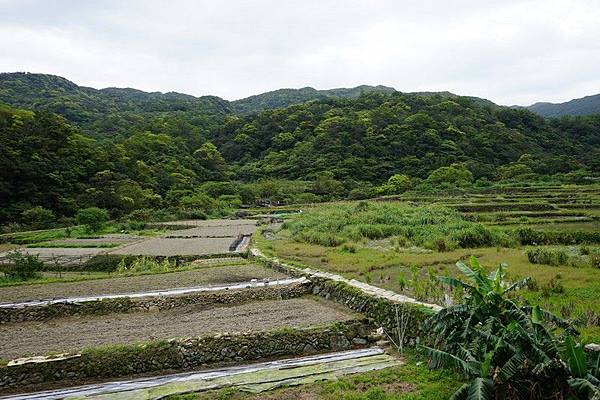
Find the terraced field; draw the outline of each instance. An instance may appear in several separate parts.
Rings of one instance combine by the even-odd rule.
[[[192,337],[207,334],[258,331],[266,331],[278,328],[289,328],[306,327],[353,319],[357,315],[334,304],[313,298],[295,298],[295,299],[254,302],[230,307],[220,307],[207,310],[191,306],[156,312],[94,316],[57,318],[49,322],[28,322],[0,325],[0,334],[3,339],[0,345],[0,358],[8,359],[26,356],[43,355],[54,352],[77,352],[87,347],[112,344],[124,344],[145,341]],[[60,338],[60,340],[48,340],[48,338]]]
[[[23,253],[36,255],[47,264],[57,267],[70,267],[82,264],[96,255],[107,253],[117,255],[156,256],[202,256],[231,253],[236,252],[236,245],[240,243],[240,238],[249,236],[256,231],[256,220],[239,220],[219,219],[217,220],[189,220],[168,222],[157,224],[160,229],[171,228],[155,237],[145,237],[137,235],[115,234],[108,234],[95,237],[68,238],[52,239],[58,234],[48,235],[49,240],[42,240],[43,235],[39,235],[41,240],[18,250]],[[0,264],[8,262],[8,250],[0,253]]]
[[[166,256],[210,255],[213,254],[222,254],[230,252],[230,247],[234,241],[234,237],[214,238],[154,238],[122,247],[110,252],[110,254],[123,255]]]
[[[284,274],[254,264],[241,264],[243,265],[203,266],[192,270],[135,276],[117,276],[109,278],[70,282],[64,282],[0,287],[0,303],[45,299],[88,296],[106,294],[136,292],[216,284],[246,282],[253,280],[271,280],[287,278]]]
[[[52,273],[53,264],[47,264],[48,271],[31,282],[7,282],[0,287],[0,360],[0,394],[42,389],[63,375],[62,365],[70,365],[68,360],[82,358],[73,366],[79,375],[85,384],[87,378],[128,376],[133,372],[160,371],[176,365],[186,371],[195,356],[185,353],[185,346],[171,348],[164,343],[187,343],[191,340],[213,340],[216,354],[199,347],[198,352],[208,352],[207,359],[217,363],[220,359],[232,361],[227,339],[219,340],[222,334],[240,336],[256,347],[249,353],[242,349],[240,354],[255,357],[295,355],[307,348],[309,352],[365,346],[367,333],[362,316],[339,304],[308,294],[307,279],[289,279],[284,273],[243,260],[231,243],[248,243],[240,240],[256,231],[256,221],[215,220],[175,222],[161,237],[141,238],[70,238],[43,242],[46,247],[25,247],[24,251],[68,255],[102,255],[95,264],[85,264],[87,268]],[[24,362],[26,370],[59,368],[39,386],[13,385],[24,379],[29,382],[28,373],[10,372],[21,367]],[[363,332],[357,344],[341,330],[346,322],[361,328],[352,328],[353,335]],[[121,356],[121,363],[133,363],[126,368],[97,365]],[[259,343],[262,334],[275,336],[276,342]],[[296,342],[303,335],[317,335],[309,343]],[[163,257],[192,255],[175,262]],[[145,351],[147,345],[156,350],[161,356]],[[119,243],[116,249],[104,247],[107,243]],[[201,257],[213,253],[219,254],[217,258]],[[55,356],[60,353],[69,353],[65,358]],[[95,368],[109,372],[95,373]]]
[[[328,221],[312,232],[303,231],[302,224],[292,232],[287,227],[274,233],[270,230],[259,239],[259,246],[269,253],[319,269],[333,272],[427,301],[442,304],[449,300],[435,278],[438,275],[456,274],[455,262],[475,255],[482,264],[491,268],[506,262],[511,279],[531,277],[533,282],[519,295],[568,318],[576,318],[580,321],[584,339],[589,342],[600,342],[600,220],[600,185],[582,186],[505,188],[485,191],[428,195],[408,195],[383,198],[377,200],[413,207],[439,206],[456,210],[463,221],[456,225],[461,232],[449,230],[447,235],[454,234],[461,240],[466,240],[467,245],[458,247],[442,235],[439,243],[429,242],[424,246],[415,245],[403,235],[385,232],[395,230],[414,233],[418,227],[388,229],[386,219],[366,221],[360,227],[362,234],[348,228],[351,238],[343,236],[340,221]],[[491,229],[492,237],[477,238],[478,230],[468,231],[467,225],[470,221]],[[528,254],[541,250],[558,260],[532,263]],[[471,237],[490,243],[496,240],[498,244],[488,245],[468,244]],[[290,219],[305,221],[301,215]],[[423,226],[427,227],[427,217],[423,217]],[[352,207],[358,203],[342,203]]]

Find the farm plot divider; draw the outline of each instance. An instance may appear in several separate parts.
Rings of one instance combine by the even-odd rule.
[[[68,380],[72,386],[74,380],[110,378],[169,370],[183,371],[211,366],[308,354],[364,347],[375,339],[368,334],[371,328],[368,320],[354,320],[317,327],[290,329],[288,328],[265,332],[216,335],[150,342],[130,345],[117,345],[91,348],[83,351],[79,354],[68,355],[42,360],[0,366],[0,392],[18,387],[20,392],[26,385],[42,384]]]
[[[69,302],[21,307],[0,307],[0,324],[12,323],[28,321],[43,321],[66,316],[79,315],[104,315],[114,313],[123,313],[153,310],[158,311],[193,305],[197,307],[207,308],[225,305],[229,306],[251,301],[288,299],[302,296],[311,292],[307,281],[289,285],[253,287],[239,289],[189,293],[191,294],[168,296],[153,296],[132,298],[128,297],[109,298],[96,301],[89,301],[78,303]]]
[[[334,301],[362,314],[371,319],[376,326],[382,328],[386,335],[399,345],[414,345],[422,340],[429,340],[427,333],[422,330],[422,323],[440,308],[436,306],[429,306],[412,302],[397,301],[386,297],[385,291],[381,289],[382,295],[370,293],[358,287],[350,285],[342,280],[336,280],[325,276],[321,276],[282,262],[276,258],[267,257],[259,250],[255,248],[249,251],[254,259],[269,267],[294,277],[306,277],[310,282],[310,290],[312,294]]]

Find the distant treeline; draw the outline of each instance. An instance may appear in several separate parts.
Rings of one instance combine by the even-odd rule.
[[[408,94],[371,91],[354,98],[327,98],[244,116],[235,115],[227,102],[211,97],[198,98],[177,94],[155,94],[126,89],[97,90],[79,87],[61,78],[30,74],[11,74],[11,81],[0,81],[0,100],[12,106],[0,106],[0,223],[28,222],[41,208],[56,220],[74,215],[78,209],[97,205],[117,217],[142,209],[167,209],[207,215],[222,214],[240,205],[266,201],[290,203],[315,202],[346,198],[357,199],[412,190],[433,190],[452,187],[489,186],[501,182],[587,182],[600,171],[600,115],[544,119],[528,111],[497,106],[479,99],[443,94]]]

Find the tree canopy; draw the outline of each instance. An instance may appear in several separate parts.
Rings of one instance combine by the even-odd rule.
[[[359,199],[428,187],[434,188],[457,187],[562,174],[580,180],[600,172],[600,115],[544,119],[527,110],[502,107],[485,100],[442,93],[403,94],[384,87],[364,87],[326,91],[305,90],[306,98],[318,94],[317,100],[240,116],[226,100],[208,96],[198,98],[176,93],[148,93],[131,89],[95,89],[80,87],[62,78],[36,74],[0,74],[0,101],[11,105],[0,105],[0,222],[25,221],[30,225],[46,226],[66,216],[73,217],[78,209],[96,206],[118,216],[140,209],[174,207],[199,209],[259,201],[312,202],[344,198]],[[270,106],[290,103],[266,100],[280,92],[254,99]],[[290,102],[303,100],[298,92],[290,92]],[[248,106],[244,111],[259,109]]]

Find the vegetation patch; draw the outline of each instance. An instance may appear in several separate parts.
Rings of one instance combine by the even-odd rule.
[[[456,400],[525,399],[567,398],[592,399],[600,397],[600,351],[586,356],[582,344],[578,342],[578,332],[571,323],[539,307],[521,303],[510,294],[528,284],[528,278],[511,283],[504,281],[506,266],[502,265],[488,274],[475,258],[471,258],[469,266],[460,261],[456,264],[466,280],[440,276],[442,282],[464,292],[466,301],[444,309],[426,321],[425,328],[437,338],[433,346],[420,347],[429,358],[431,367],[436,368],[443,366],[452,367],[472,380],[464,385],[451,397]]]
[[[600,249],[583,246],[579,248],[574,247],[562,248],[551,248],[538,246],[527,250],[526,254],[530,263],[535,264],[543,264],[555,266],[591,267],[596,268],[600,268]]]
[[[459,248],[468,248],[511,244],[511,238],[501,230],[487,227],[483,224],[467,221],[457,212],[442,207],[413,207],[396,203],[360,202],[355,204],[347,203],[313,209],[285,223],[284,228],[289,230],[296,241],[331,247],[338,246],[347,241],[360,242],[389,238],[412,245],[440,251],[447,251]]]

